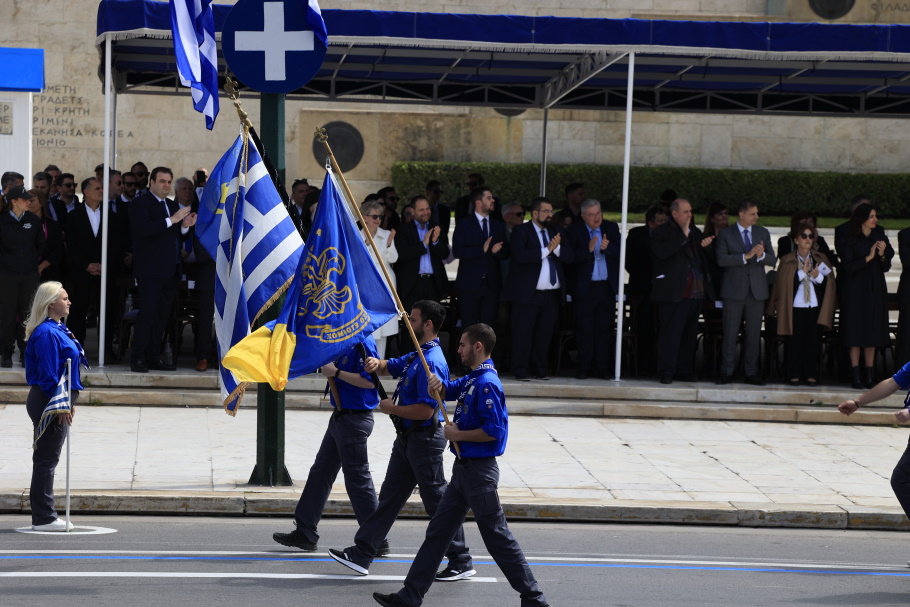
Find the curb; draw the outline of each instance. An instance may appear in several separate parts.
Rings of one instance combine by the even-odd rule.
[[[556,504],[539,500],[502,502],[502,507],[508,519],[545,522],[575,522],[714,525],[724,526],[832,529],[851,529],[909,531],[910,523],[900,508],[827,505],[775,504],[748,502],[698,502],[617,500],[613,502],[587,501],[579,499]],[[297,493],[209,492],[182,493],[129,491],[119,492],[76,491],[71,494],[71,511],[76,514],[102,515],[107,514],[221,516],[292,516],[298,498]],[[0,514],[25,514],[30,512],[27,489],[19,491],[0,491]],[[353,510],[347,499],[329,499],[323,515],[353,517]],[[408,518],[427,518],[418,496],[412,496],[399,516]],[[55,497],[58,510],[64,507],[64,497],[59,495]]]

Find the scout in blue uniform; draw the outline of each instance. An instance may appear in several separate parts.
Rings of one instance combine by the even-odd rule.
[[[365,367],[367,371],[390,375],[399,379],[393,398],[381,401],[379,407],[382,412],[394,416],[397,434],[383,484],[380,491],[378,508],[360,527],[355,537],[355,545],[341,550],[330,549],[329,556],[362,575],[367,575],[374,557],[413,490],[417,486],[426,512],[432,517],[436,511],[446,487],[443,466],[443,458],[446,442],[440,423],[442,413],[436,411],[437,403],[429,393],[427,376],[416,352],[389,361],[368,358]],[[449,374],[447,363],[439,345],[438,332],[445,318],[445,309],[436,302],[424,300],[414,303],[410,317],[410,322],[432,373],[446,378]],[[474,575],[473,562],[465,543],[463,530],[460,525],[448,535],[442,550],[449,560],[446,576],[453,581]]]
[[[909,391],[904,402],[905,406],[894,414],[898,423],[905,424],[910,422],[910,362],[906,362],[900,370],[891,377],[880,382],[858,398],[846,400],[838,406],[838,410],[842,413],[849,416],[858,409],[871,403],[883,399],[899,390]],[[906,515],[910,518],[910,442],[894,469],[891,478],[891,486]]]
[[[364,367],[365,360],[357,345],[342,354],[337,360],[322,367],[321,372],[327,377],[334,377],[340,401],[339,404],[331,394],[332,415],[294,513],[296,529],[289,533],[274,533],[273,538],[277,543],[307,551],[316,551],[319,537],[317,527],[339,470],[343,473],[346,490],[357,520],[361,525],[375,511],[378,503],[369,467],[367,443],[374,425],[373,412],[380,401],[376,387]],[[373,337],[369,336],[361,343],[368,358],[376,355],[376,345]],[[380,554],[388,554],[388,543],[379,548]]]
[[[547,607],[547,600],[541,592],[519,545],[510,532],[498,496],[499,471],[496,458],[504,452],[508,436],[508,418],[502,386],[490,356],[495,344],[495,332],[488,325],[480,323],[466,328],[461,337],[458,350],[462,363],[473,370],[468,376],[451,382],[432,375],[429,381],[430,390],[443,390],[446,400],[457,400],[453,423],[444,426],[445,439],[458,443],[462,456],[454,463],[451,481],[428,527],[425,539],[416,556],[405,580],[404,587],[396,594],[373,593],[374,600],[386,607],[418,607],[435,579],[440,579],[436,571],[450,538],[462,526],[468,509],[472,510],[487,549],[510,583],[520,594],[522,607]]]

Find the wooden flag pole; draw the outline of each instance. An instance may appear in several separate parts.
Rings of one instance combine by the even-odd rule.
[[[333,169],[339,178],[348,200],[349,200],[366,235],[369,245],[378,261],[378,265],[393,296],[400,315],[408,316],[408,312],[404,308],[396,289],[392,286],[392,282],[381,256],[369,230],[365,226],[365,222],[358,206],[354,202],[353,196],[328,142],[328,137],[324,128],[318,128],[314,135],[317,141],[323,144],[330,159]],[[431,373],[427,362],[410,322],[405,322],[407,329],[428,378]],[[450,423],[447,412],[438,393],[432,391],[431,395],[437,402],[437,408],[441,410],[446,424]],[[452,441],[456,455],[460,460],[461,456],[458,442]]]

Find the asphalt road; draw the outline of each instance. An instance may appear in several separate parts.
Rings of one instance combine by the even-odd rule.
[[[375,605],[370,593],[397,591],[422,538],[426,521],[399,521],[391,532],[392,555],[373,564],[370,577],[353,576],[323,553],[291,551],[271,542],[271,532],[291,530],[288,519],[157,517],[76,517],[76,525],[115,528],[117,533],[61,537],[16,533],[14,529],[28,524],[27,516],[0,516],[0,606],[131,606],[190,605],[197,607],[280,605],[342,607]],[[910,536],[899,532],[877,532],[512,522],[512,527],[553,607],[590,605],[624,607],[666,606],[837,605],[906,605],[910,583]],[[475,526],[465,526],[478,574],[470,581],[433,585],[424,605],[478,607],[518,605],[520,601],[483,548]],[[349,546],[357,525],[349,519],[328,519],[321,524],[321,549]]]

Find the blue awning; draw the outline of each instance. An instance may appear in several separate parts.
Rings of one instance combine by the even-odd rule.
[[[910,115],[910,26],[765,22],[718,22],[456,14],[350,10],[324,10],[330,45],[322,69],[308,85],[289,95],[326,100],[487,106],[517,108],[624,109],[628,53],[635,52],[634,104],[637,110],[676,111],[769,112],[862,115]],[[170,35],[169,4],[148,0],[101,0],[98,11],[98,45],[107,34],[115,41],[112,57],[118,91],[147,92],[156,87],[176,88],[176,67]],[[231,6],[214,5],[216,33],[220,31]],[[228,70],[221,60],[222,79]]]
[[[39,92],[43,90],[45,82],[44,63],[44,49],[16,48],[0,48],[0,64],[3,68],[0,72],[0,91]]]

